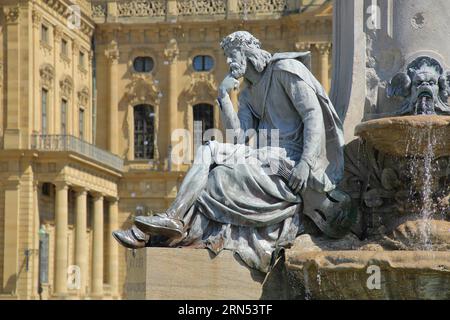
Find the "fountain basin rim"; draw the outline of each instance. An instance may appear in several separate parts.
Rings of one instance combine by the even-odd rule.
[[[450,120],[450,116],[432,115],[415,115],[411,116],[390,117],[371,120],[361,123],[355,127],[355,135],[372,144],[374,148],[387,154],[402,157],[414,155],[423,155],[429,152],[429,145],[428,141],[432,138],[435,142],[432,147],[434,157],[450,156]]]
[[[450,116],[432,115],[415,115],[411,116],[405,116],[389,117],[377,119],[370,120],[362,122],[355,127],[355,135],[359,136],[363,133],[367,131],[367,128],[385,128],[392,125],[402,125],[411,128],[428,128],[432,127],[434,128],[450,126]]]

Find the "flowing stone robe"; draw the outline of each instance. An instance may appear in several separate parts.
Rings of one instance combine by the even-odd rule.
[[[270,161],[283,161],[291,166],[296,165],[303,158],[311,167],[308,187],[321,192],[333,190],[343,174],[343,135],[341,123],[324,89],[305,66],[297,59],[303,57],[301,53],[283,53],[274,55],[258,83],[243,90],[240,95],[238,116],[242,130],[279,129],[279,146],[272,146],[269,133],[268,145],[254,148],[241,144],[230,144],[213,141],[208,142],[213,157],[214,163],[209,173],[207,185],[195,203],[184,217],[186,237],[179,241],[172,242],[170,246],[186,246],[209,249],[216,253],[226,249],[236,252],[247,265],[264,272],[269,271],[273,250],[290,244],[304,230],[301,217],[302,197],[293,193],[285,181],[279,176],[272,173],[269,168]]]

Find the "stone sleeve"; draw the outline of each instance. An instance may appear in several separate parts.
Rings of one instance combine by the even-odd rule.
[[[275,70],[273,80],[280,82],[291,101],[294,107],[301,117],[303,124],[303,151],[301,159],[307,162],[311,168],[313,168],[320,153],[323,144],[325,144],[325,131],[322,110],[320,103],[314,90],[304,81],[297,75],[281,70]]]

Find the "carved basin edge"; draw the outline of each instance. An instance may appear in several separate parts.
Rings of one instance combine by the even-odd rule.
[[[287,250],[285,263],[287,270],[298,271],[312,267],[325,271],[329,271],[366,270],[368,266],[373,265],[379,266],[382,269],[405,269],[445,273],[450,277],[450,252],[440,251],[343,251],[320,251],[300,252],[297,250]]]
[[[419,128],[430,128],[428,127],[438,128],[450,126],[450,116],[426,115],[417,115],[413,116],[404,116],[390,117],[370,120],[362,122],[355,127],[355,132],[353,133],[357,136],[360,136],[366,133],[367,135],[367,130],[385,129],[390,127]]]

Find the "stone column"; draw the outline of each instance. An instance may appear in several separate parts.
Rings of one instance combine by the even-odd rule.
[[[109,79],[108,88],[110,96],[109,97],[109,118],[108,145],[109,151],[115,154],[118,154],[118,141],[117,137],[118,127],[118,105],[119,101],[118,94],[118,67],[119,53],[116,41],[112,41],[105,53],[107,57],[109,66]]]
[[[179,52],[177,42],[173,37],[169,42],[168,46],[164,51],[164,55],[166,60],[168,64],[168,99],[167,97],[168,105],[168,122],[169,124],[168,129],[169,145],[172,146],[172,141],[171,136],[174,131],[178,128],[178,121],[177,123],[178,113],[177,111],[178,107],[178,88],[177,83],[178,79],[177,74],[177,59]],[[174,164],[172,167],[169,163],[173,171],[178,171],[178,166]],[[168,155],[168,159],[171,159],[170,155]]]
[[[109,270],[108,277],[109,275],[108,283],[110,284],[112,297],[117,297],[119,293],[118,283],[119,277],[119,250],[118,243],[111,236],[109,240],[109,259],[108,264]],[[118,229],[118,199],[114,198],[109,201],[109,222],[108,235],[111,235],[113,231]]]
[[[104,255],[103,246],[104,229],[103,231],[104,218],[103,203],[104,198],[102,194],[94,194],[93,232],[92,265],[92,276],[91,295],[94,297],[99,297],[103,295],[103,253]]]
[[[329,57],[331,48],[331,44],[329,43],[319,43],[321,44],[316,44],[316,48],[318,49],[320,55],[319,72],[319,80],[323,87],[325,88],[326,92],[328,92],[330,87],[329,74]]]
[[[64,182],[58,182],[54,184],[56,188],[55,211],[55,263],[54,286],[54,293],[59,296],[63,296],[67,294],[67,276],[68,260],[67,262],[68,254],[68,185]]]
[[[81,275],[81,284],[80,293],[82,297],[86,294],[86,290],[88,274],[88,254],[87,231],[87,191],[79,187],[76,194],[76,223],[75,246],[75,264],[80,267]]]
[[[21,40],[20,33],[19,18],[20,12],[18,6],[4,7],[5,27],[4,34],[8,34],[8,40],[5,44],[5,52],[9,58],[9,62],[5,66],[7,77],[5,94],[6,93],[5,107],[7,107],[6,120],[4,134],[4,140],[3,145],[5,149],[15,149],[20,148],[20,122],[21,118],[20,109],[21,101],[23,98],[20,93],[21,89],[20,82],[20,68],[22,61],[20,61],[20,50],[26,39]]]
[[[20,190],[20,184],[18,180],[13,181],[7,181],[3,182],[2,189],[4,189],[4,208],[5,208],[3,240],[4,247],[2,260],[3,266],[3,281],[2,285],[3,289],[3,293],[8,293],[13,294],[16,290],[16,280],[18,272],[19,250],[18,232],[19,226],[19,212]]]
[[[41,105],[41,85],[33,85],[33,93],[35,97],[39,97],[39,99],[34,99],[33,110],[33,133],[38,134],[40,126],[39,126],[41,115],[40,117]],[[41,13],[37,10],[33,9],[32,13],[33,39],[33,44],[35,48],[39,48],[40,38],[40,30],[42,21],[42,17]],[[39,67],[35,67],[33,72],[35,79],[39,79],[40,77]],[[33,60],[33,65],[36,65],[39,59],[34,54],[32,58]]]

